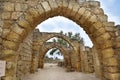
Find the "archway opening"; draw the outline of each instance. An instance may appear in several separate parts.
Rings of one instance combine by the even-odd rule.
[[[65,58],[64,57],[65,55],[63,55],[63,53],[61,52],[61,50],[59,50],[59,48],[58,49],[57,48],[53,48],[47,51],[46,55],[45,55],[45,57],[44,57],[44,64],[51,64],[52,66],[53,64],[57,66],[60,66],[63,67],[65,62]],[[45,67],[44,68],[45,68],[46,66],[44,65]],[[54,50],[55,50],[55,51]],[[54,52],[53,52],[54,51]]]
[[[82,28],[74,22],[70,20],[67,18],[61,16],[57,16],[57,17],[50,18],[39,25],[37,27],[40,31],[41,32],[56,33],[60,33],[61,35],[61,33],[71,38],[72,41],[73,39],[73,42],[77,32],[77,35],[79,32],[79,35],[77,36],[80,36],[75,39],[76,40],[77,38],[78,42],[80,41],[80,44],[79,42],[82,51],[79,53],[83,53],[84,54],[79,54],[81,57],[80,61],[81,69],[80,71],[83,72],[88,73],[92,73],[96,72],[95,70],[97,70],[97,74],[98,73],[100,73],[100,64],[99,60],[98,55],[97,56],[93,54],[95,53],[97,54],[97,52],[94,52],[95,48],[93,50],[93,44],[92,42],[85,31],[82,29],[84,28]],[[56,42],[56,38],[52,39],[54,41],[52,42]],[[98,62],[97,63],[94,61],[98,60]],[[92,57],[89,59],[87,58]],[[99,65],[96,67],[94,66]],[[75,29],[73,28],[74,26],[75,28]],[[93,68],[98,68],[96,69],[95,69]],[[95,60],[94,58],[95,56]],[[96,75],[98,76],[98,74]]]

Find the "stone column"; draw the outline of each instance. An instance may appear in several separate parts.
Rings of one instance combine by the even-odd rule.
[[[37,71],[38,65],[38,54],[37,53],[33,53],[32,56],[31,69],[31,73],[33,73]]]
[[[76,63],[76,71],[80,71],[81,67],[80,62],[80,51],[79,53],[80,43],[77,41],[73,41],[74,45],[75,45],[74,48],[75,51],[74,51]]]

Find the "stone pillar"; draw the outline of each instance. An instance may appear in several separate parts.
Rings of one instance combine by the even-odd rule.
[[[39,63],[39,68],[43,69],[44,65],[44,59],[41,57],[40,56]]]
[[[38,65],[38,54],[37,53],[33,53],[32,56],[31,69],[31,73],[33,73],[37,71]]]
[[[100,71],[101,67],[100,69],[100,63],[98,54],[94,46],[92,49],[94,62],[94,68],[96,77],[101,78],[101,69]]]
[[[80,71],[81,70],[80,59],[80,51],[79,53],[80,43],[77,41],[73,41],[74,45],[75,45],[74,48],[75,51],[74,51],[76,63],[76,71]]]

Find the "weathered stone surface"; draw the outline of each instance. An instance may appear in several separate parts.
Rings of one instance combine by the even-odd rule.
[[[112,58],[105,59],[103,60],[103,64],[106,66],[118,66],[118,63],[116,59],[112,57]]]
[[[9,49],[17,50],[17,46],[19,44],[11,41],[4,41],[3,39],[3,46],[8,48]]]
[[[12,21],[7,20],[3,22],[3,29],[8,29],[12,26],[13,22],[14,21]]]
[[[73,20],[84,28],[88,34],[91,38],[96,48],[98,54],[98,58],[100,61],[100,66],[98,64],[97,67],[98,71],[97,74],[101,73],[100,74],[100,77],[106,80],[118,80],[120,79],[119,74],[120,76],[119,70],[120,60],[118,56],[119,56],[120,40],[118,37],[120,36],[120,30],[119,25],[115,26],[114,22],[108,22],[108,17],[104,13],[104,11],[100,7],[100,3],[96,1],[90,0],[80,0],[80,2],[78,2],[78,0],[43,0],[13,0],[1,0],[0,3],[0,13],[1,11],[0,20],[0,60],[1,58],[5,60],[6,60],[9,65],[7,67],[6,71],[6,75],[3,80],[22,80],[24,75],[29,73],[31,71],[35,72],[38,66],[38,56],[39,52],[38,51],[47,39],[55,36],[49,34],[49,36],[45,36],[46,34],[45,35],[41,34],[38,36],[42,39],[36,43],[37,39],[37,37],[29,34],[39,23],[53,16],[59,15],[67,17],[72,20]],[[65,65],[67,65],[79,71],[80,70],[87,72],[92,72],[94,71],[93,66],[94,65],[93,61],[92,52],[88,50],[88,54],[87,52],[80,53],[78,45],[72,42],[62,35],[62,37],[58,34],[54,34],[61,38],[65,39],[74,49],[70,52],[69,50],[69,53],[71,53],[70,57],[65,55]],[[18,60],[16,60],[16,57],[18,57]],[[101,67],[103,68],[98,68],[98,67],[103,66]],[[34,42],[36,42],[35,44],[33,45]],[[70,63],[70,59],[71,61],[71,66]],[[82,53],[82,57],[81,59],[81,55]],[[47,48],[44,49],[47,50]],[[74,53],[76,54],[71,54]],[[33,61],[32,63],[30,62]],[[10,66],[12,65],[13,67]]]
[[[11,41],[17,42],[21,42],[22,40],[20,37],[20,35],[12,31],[7,35],[7,39]]]
[[[13,27],[13,31],[22,36],[26,33],[24,28],[19,27],[16,23]]]
[[[13,11],[12,16],[11,18],[16,20],[17,19],[23,14],[19,12],[14,12]]]
[[[24,28],[27,29],[31,27],[30,23],[27,22],[24,18],[20,18],[18,21],[18,25],[19,25]]]
[[[25,11],[28,7],[26,4],[16,3],[15,6],[15,11]]]
[[[43,7],[46,12],[51,10],[51,9],[47,1],[45,1],[41,3]]]
[[[84,13],[86,9],[83,7],[81,8],[80,8],[78,12],[75,17],[76,17],[76,20],[79,20],[81,16],[82,14],[83,16],[83,12]]]
[[[102,50],[102,55],[104,55],[103,58],[109,58],[114,56],[114,52],[113,49],[109,48]]]
[[[7,38],[5,37],[9,34],[10,30],[8,29],[3,29],[2,34],[2,38]]]
[[[44,10],[41,4],[37,5],[37,6],[39,13],[40,14],[44,13]]]
[[[4,9],[4,11],[14,11],[14,3],[9,2],[5,2],[3,7]]]
[[[2,14],[2,19],[10,19],[11,17],[11,13],[9,12],[5,12],[3,13]]]
[[[115,80],[119,80],[120,78],[120,74],[118,73],[104,73],[106,78],[108,79]]]

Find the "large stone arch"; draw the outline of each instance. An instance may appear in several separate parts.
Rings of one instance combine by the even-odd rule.
[[[2,59],[7,61],[8,62],[12,62],[13,64],[17,64],[15,63],[15,59],[13,56],[16,56],[16,52],[19,47],[19,45],[28,34],[31,31],[36,27],[36,25],[50,17],[56,16],[60,15],[68,18],[74,21],[82,27],[87,32],[94,44],[100,56],[101,65],[102,73],[103,73],[102,78],[105,80],[109,80],[107,79],[114,80],[118,80],[120,79],[119,75],[120,75],[116,70],[113,74],[112,71],[113,70],[107,71],[105,70],[106,68],[115,69],[113,68],[118,69],[118,64],[117,60],[114,56],[114,53],[112,41],[112,36],[105,27],[109,25],[109,23],[106,16],[103,12],[100,6],[99,2],[94,2],[96,1],[90,2],[92,1],[88,2],[78,3],[77,1],[71,0],[70,1],[66,0],[45,0],[41,1],[35,0],[36,1],[31,1],[31,3],[27,3],[23,1],[17,1],[20,2],[28,4],[29,7],[23,11],[15,10],[19,13],[21,12],[22,15],[20,17],[19,14],[16,16],[13,15],[18,13],[13,13],[12,17],[13,23],[11,23],[12,25],[11,30],[9,27],[10,33],[9,31],[6,37],[5,36],[2,42],[2,47],[3,47],[1,51],[3,55],[2,58]],[[12,65],[14,66],[10,69],[6,71],[6,75],[5,80],[15,80],[15,77],[12,76],[15,75],[16,69],[16,65]],[[6,6],[9,4],[10,4],[9,10],[5,7],[3,7],[6,12],[13,11],[14,11],[14,4],[16,3],[12,3],[12,0],[11,3],[7,3]],[[3,20],[9,19],[9,16],[5,16],[7,17],[2,17],[3,22],[5,21]],[[12,68],[13,72],[14,73],[9,74],[9,73]],[[9,43],[11,45],[6,45]],[[9,55],[9,59],[8,57],[5,57]],[[112,28],[114,26],[113,24]],[[9,12],[8,14],[10,15]],[[5,6],[5,3],[4,4]],[[35,4],[32,4],[33,3]],[[95,7],[97,8],[94,8]],[[12,58],[11,56],[12,55]]]
[[[60,50],[64,57],[65,61],[70,61],[70,57],[68,56],[71,54],[68,53],[69,49],[65,46],[58,44],[60,43],[55,43],[51,42],[53,43],[47,43],[43,45],[40,51],[40,53],[41,53],[39,57],[40,59],[39,63],[40,61],[40,68],[43,68],[44,60],[45,55],[47,52],[49,50],[53,48],[56,48]],[[69,63],[68,66],[70,66],[70,64],[69,62],[66,63]]]

